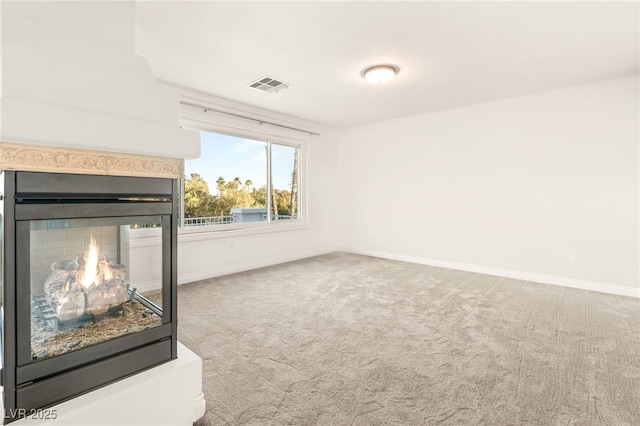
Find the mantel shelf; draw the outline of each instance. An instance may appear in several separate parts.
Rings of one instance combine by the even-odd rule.
[[[174,178],[179,179],[184,175],[184,159],[90,150],[26,144],[11,142],[0,142],[0,170],[32,171],[41,172],[102,175],[142,177]]]

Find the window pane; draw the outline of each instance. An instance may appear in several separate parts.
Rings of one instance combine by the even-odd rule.
[[[298,148],[274,143],[271,145],[272,175],[272,190],[273,188],[272,201],[272,220],[285,220],[299,217],[299,203],[298,182],[299,178],[298,161]]]
[[[185,162],[185,177],[184,206],[185,226],[216,225],[234,223],[257,222],[266,220],[267,167],[266,142],[252,140],[201,131],[201,158]]]

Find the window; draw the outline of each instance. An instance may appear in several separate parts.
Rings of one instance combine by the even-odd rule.
[[[201,158],[185,161],[184,195],[183,200],[183,225],[187,230],[202,227],[222,229],[262,226],[286,221],[292,223],[301,218],[300,170],[301,158],[301,144],[270,140],[259,140],[210,132],[201,130]]]

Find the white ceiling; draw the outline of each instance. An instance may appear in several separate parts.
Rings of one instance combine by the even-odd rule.
[[[137,3],[137,53],[149,61],[158,80],[337,128],[343,128],[604,80],[639,74],[639,2],[376,2],[246,2],[180,1],[176,2],[146,1]],[[374,87],[359,75],[364,68],[377,63],[391,63],[400,67],[400,73],[391,83]],[[276,94],[246,88],[247,84],[267,74],[293,86]]]

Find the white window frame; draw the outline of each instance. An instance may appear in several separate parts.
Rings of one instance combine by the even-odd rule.
[[[282,134],[287,132],[278,132],[279,129],[262,127],[259,124],[186,108],[181,108],[181,116],[180,123],[181,127],[188,130],[209,132],[264,142],[268,144],[278,144],[298,148],[298,218],[283,220],[270,221],[270,210],[268,210],[267,221],[244,223],[187,227],[179,226],[179,232],[181,239],[196,240],[287,231],[309,228],[308,197],[308,148],[308,139],[300,135]],[[269,192],[271,183],[267,178],[267,189]],[[271,166],[269,156],[267,162],[267,167]],[[266,150],[270,156],[271,149]],[[180,203],[182,209],[183,198]],[[181,185],[184,189],[184,180]]]

